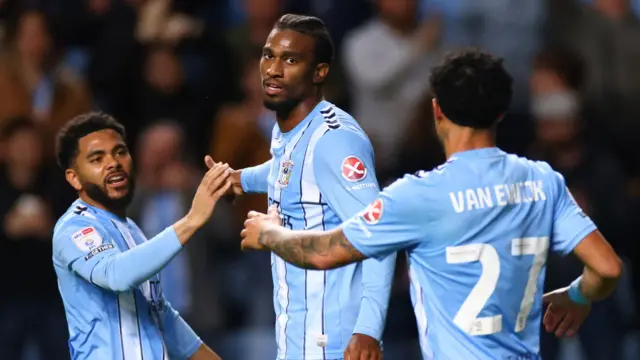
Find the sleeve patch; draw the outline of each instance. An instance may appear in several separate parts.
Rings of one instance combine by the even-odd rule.
[[[110,243],[108,243],[101,246],[97,247],[92,250],[84,257],[85,261],[87,261],[96,255],[102,252],[107,250],[114,249],[114,245]]]
[[[72,234],[72,240],[79,249],[84,252],[88,252],[102,245],[102,239],[98,232],[95,228],[91,226],[79,230]]]
[[[377,199],[371,204],[363,211],[362,216],[364,220],[367,224],[373,225],[377,224],[380,220],[383,212],[383,203],[382,199]]]
[[[353,182],[357,182],[362,180],[366,177],[367,173],[367,169],[363,161],[357,157],[352,155],[347,157],[342,161],[341,168],[341,172],[343,177],[348,181]]]

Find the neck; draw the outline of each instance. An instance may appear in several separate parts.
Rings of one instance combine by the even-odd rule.
[[[298,125],[303,120],[308,116],[322,99],[322,95],[320,93],[317,95],[306,99],[297,104],[294,108],[288,111],[280,111],[276,112],[276,119],[281,132],[286,133],[290,131]]]
[[[472,150],[494,147],[496,146],[495,139],[494,130],[490,129],[482,130],[463,127],[457,127],[450,130],[446,137],[444,144],[445,153],[447,159],[456,153]]]
[[[95,201],[89,197],[84,193],[80,193],[79,196],[81,200],[88,204],[92,206],[106,211],[114,214],[119,217],[123,219],[126,218],[126,208],[120,209],[112,209],[108,208],[102,204]]]

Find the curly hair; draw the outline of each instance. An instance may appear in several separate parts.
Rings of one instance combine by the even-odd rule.
[[[431,89],[444,115],[454,123],[463,126],[480,129],[490,128],[503,116],[510,106],[513,91],[512,89],[513,79],[503,66],[503,59],[477,49],[466,49],[459,52],[448,55],[442,64],[433,69],[430,79]]]

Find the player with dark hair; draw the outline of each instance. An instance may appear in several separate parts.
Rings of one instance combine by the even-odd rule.
[[[210,217],[217,201],[228,189],[228,164],[213,164],[210,158],[205,159],[211,168],[205,175],[197,190],[189,214],[148,241],[136,224],[126,217],[126,209],[132,198],[134,189],[132,161],[125,139],[125,128],[110,116],[100,113],[88,113],[75,117],[59,131],[57,138],[57,161],[65,171],[67,181],[77,192],[79,197],[58,221],[54,229],[53,242],[53,260],[66,313],[70,335],[69,346],[72,359],[110,360],[151,359],[174,359],[215,360],[220,358],[204,344],[166,300],[162,293],[158,273],[178,254],[193,235]]]
[[[263,48],[260,69],[266,107],[275,111],[277,123],[274,127],[271,146],[272,159],[261,165],[236,171],[231,177],[234,193],[268,193],[269,203],[278,207],[282,214],[282,224],[293,229],[332,229],[377,197],[378,185],[374,170],[374,155],[370,141],[353,117],[323,98],[323,88],[334,53],[332,41],[323,22],[315,17],[287,14],[277,21]],[[304,270],[286,263],[273,253],[271,261],[276,319],[276,339],[278,346],[278,359],[334,360],[339,359],[380,359],[382,355],[380,343],[385,323],[395,264],[395,254],[389,254],[382,262],[372,259],[335,270]]]
[[[543,302],[549,305],[543,321],[547,331],[553,331],[559,336],[575,334],[589,312],[591,301],[603,299],[613,292],[621,272],[621,261],[593,223],[580,209],[566,187],[563,177],[544,162],[537,162],[505,153],[495,146],[495,128],[509,107],[512,91],[512,79],[503,67],[501,59],[473,50],[448,57],[444,64],[434,69],[431,80],[435,126],[448,160],[436,169],[406,176],[384,189],[370,206],[337,228],[327,231],[292,231],[279,227],[277,210],[271,208],[268,215],[251,212],[244,226],[242,247],[246,249],[271,250],[288,262],[307,269],[332,269],[371,257],[380,258],[399,250],[406,250],[409,255],[412,292],[422,351],[425,359],[539,359],[539,331]],[[542,296],[547,253],[550,249],[565,255],[573,252],[585,265],[584,274],[567,287]]]

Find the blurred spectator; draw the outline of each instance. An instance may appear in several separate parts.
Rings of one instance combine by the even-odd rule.
[[[545,161],[564,176],[567,186],[582,209],[591,217],[615,248],[619,248],[621,242],[627,240],[628,215],[624,191],[625,178],[620,165],[613,156],[595,142],[587,140],[584,135],[582,100],[579,93],[584,81],[584,66],[575,54],[562,50],[551,49],[542,52],[535,59],[531,81],[532,111],[536,124],[537,136],[530,153],[531,158]],[[578,333],[588,360],[603,360],[621,358],[622,338],[619,328],[621,319],[613,298],[593,304],[591,314]],[[568,259],[561,259],[558,255],[550,254],[547,266],[546,290],[550,290],[565,286],[582,273],[583,266],[580,261],[571,255]],[[553,335],[543,331],[542,339],[543,359],[558,359],[559,340]]]
[[[214,128],[211,139],[211,148],[210,153],[214,160],[229,163],[232,168],[239,169],[261,164],[271,158],[270,150],[272,131],[276,121],[274,113],[264,108],[263,101],[264,97],[262,82],[259,71],[259,60],[256,56],[247,61],[244,67],[242,79],[242,86],[244,97],[242,101],[236,104],[229,104],[221,109],[214,120]],[[244,221],[248,210],[267,211],[267,197],[263,194],[248,194],[243,198],[238,200],[236,204],[236,213],[239,221]]]
[[[271,158],[270,150],[272,130],[276,122],[275,114],[263,107],[263,89],[259,69],[259,56],[254,56],[245,62],[242,74],[243,99],[239,103],[226,105],[216,115],[211,141],[211,156],[217,161],[229,163],[232,168],[238,169],[261,164]],[[272,324],[274,315],[272,303],[266,300],[272,295],[272,284],[271,273],[267,270],[270,265],[270,253],[244,253],[235,260],[226,275],[228,285],[227,292],[236,305],[235,310],[238,317],[242,317],[241,324],[252,330],[263,328]],[[267,194],[247,194],[234,202],[234,224],[240,228],[249,210],[267,211]],[[251,341],[252,346],[259,346],[260,339],[246,333],[247,338]],[[247,297],[245,290],[249,286],[252,290],[252,296]]]
[[[130,109],[135,108],[136,88],[135,84],[139,83],[142,52],[141,46],[135,41],[134,34],[137,18],[137,7],[140,0],[65,0],[64,10],[59,15],[59,30],[68,47],[86,54],[88,66],[86,75],[91,88],[96,107],[111,114],[120,119],[129,127],[135,116]]]
[[[178,124],[170,121],[161,121],[146,128],[139,139],[136,191],[128,215],[138,223],[145,234],[150,239],[181,218],[188,209],[202,174],[188,161],[184,131]],[[196,234],[197,239],[189,244],[186,251],[179,253],[161,273],[162,288],[166,299],[196,328],[209,330],[218,328],[223,324],[224,318],[221,278],[224,272],[221,267],[223,263],[215,258],[224,256],[217,251],[237,235],[237,229],[229,226],[230,210],[221,204],[210,222]]]
[[[585,99],[600,117],[594,130],[603,135],[602,142],[616,150],[625,162],[630,172],[638,173],[637,163],[640,158],[640,148],[635,145],[635,140],[640,130],[640,101],[640,72],[636,70],[640,59],[640,22],[629,6],[629,0],[594,0],[592,4],[580,4],[572,0],[555,0],[550,2],[549,42],[572,49],[578,53],[589,67],[589,74],[585,83]]]
[[[16,116],[31,116],[43,127],[45,134],[44,152],[48,156],[53,156],[53,134],[70,118],[91,108],[91,102],[89,92],[81,80],[70,71],[58,63],[57,48],[46,18],[43,13],[36,11],[27,11],[19,16],[8,30],[8,46],[0,55],[0,126],[6,119]]]
[[[531,68],[532,56],[539,50],[542,37],[541,31],[543,27],[545,18],[545,9],[543,1],[501,0],[419,0],[421,4],[421,12],[428,16],[434,14],[442,15],[442,48],[449,49],[472,46],[479,47],[505,59],[505,66],[514,79],[514,94],[510,112],[521,112],[526,111],[528,96],[528,81]]]
[[[256,48],[262,48],[276,20],[283,14],[284,4],[284,0],[241,0],[244,13],[244,22],[229,30],[227,36],[227,40],[233,50],[233,55],[243,64],[251,57],[257,55],[253,50]]]
[[[136,37],[139,42],[144,43],[149,43],[160,42],[171,45],[176,45],[186,38],[201,36],[205,25],[197,19],[182,13],[177,13],[172,11],[172,0],[147,0],[142,2],[139,11],[139,18],[136,30]]]
[[[184,70],[173,48],[167,45],[157,44],[149,48],[143,71],[143,84],[138,93],[138,114],[136,123],[133,127],[134,134],[141,128],[150,124],[153,120],[161,118],[170,118],[181,124],[190,139],[197,139],[194,145],[201,146],[202,140],[208,140],[202,135],[203,127],[201,123],[203,116],[202,106],[197,98],[184,82]]]
[[[42,359],[68,359],[67,339],[68,333],[57,287],[55,274],[51,262],[51,235],[56,217],[62,214],[69,199],[59,201],[51,196],[60,192],[60,174],[53,174],[44,164],[41,135],[36,124],[22,117],[6,120],[0,137],[6,148],[6,162],[0,169],[0,247],[0,264],[2,277],[0,283],[3,293],[0,297],[0,353],[3,359],[21,359],[27,344],[34,341],[37,345]]]
[[[375,0],[379,13],[376,18],[347,36],[344,46],[344,58],[347,77],[351,82],[351,90],[354,108],[353,113],[372,141],[376,154],[376,166],[379,179],[383,184],[391,174],[396,172],[394,168],[405,130],[416,114],[418,107],[427,95],[430,67],[440,58],[436,51],[440,35],[440,20],[436,17],[419,22],[416,17],[416,0]]]

